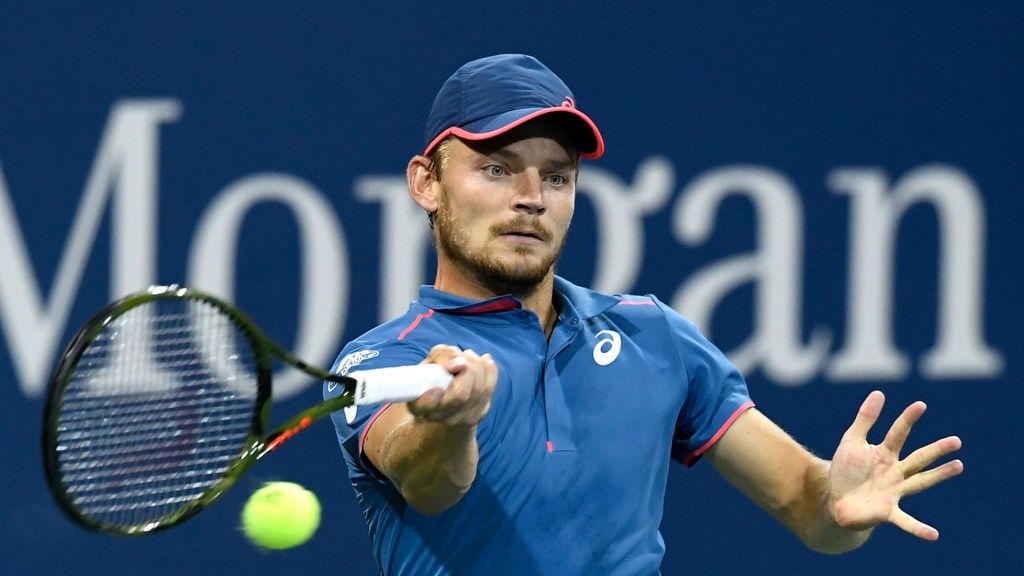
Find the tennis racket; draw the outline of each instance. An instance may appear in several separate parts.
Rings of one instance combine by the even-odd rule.
[[[54,372],[47,397],[43,427],[43,455],[47,481],[57,504],[76,522],[89,530],[118,535],[143,535],[178,525],[210,505],[255,463],[320,418],[346,406],[413,400],[432,387],[446,388],[453,376],[439,365],[406,366],[355,372],[344,377],[310,366],[267,337],[244,313],[212,295],[175,285],[152,288],[111,303],[88,321],[73,337]],[[274,357],[315,377],[342,385],[342,394],[302,411],[274,430],[266,432],[270,414],[272,361]]]

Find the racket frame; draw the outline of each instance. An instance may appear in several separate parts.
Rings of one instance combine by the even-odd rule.
[[[145,291],[126,296],[107,305],[84,324],[70,341],[52,375],[44,409],[42,443],[44,470],[49,489],[59,507],[78,524],[91,531],[120,536],[140,536],[170,528],[194,516],[211,504],[235,484],[239,477],[265,456],[317,420],[354,403],[355,379],[331,373],[306,363],[267,336],[242,312],[219,298],[201,291],[176,285],[150,287]],[[57,432],[66,386],[85,350],[111,322],[133,309],[156,300],[184,300],[199,301],[213,306],[226,314],[241,331],[251,347],[255,364],[257,391],[249,433],[238,456],[221,478],[199,497],[173,512],[144,524],[127,526],[106,523],[82,513],[71,500],[60,472]],[[343,387],[342,394],[321,402],[295,415],[269,433],[264,432],[269,424],[272,392],[272,356],[318,379],[340,383]]]

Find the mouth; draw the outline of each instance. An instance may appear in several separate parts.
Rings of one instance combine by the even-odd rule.
[[[496,225],[491,227],[491,233],[497,238],[502,238],[519,245],[538,245],[547,243],[552,240],[553,234],[544,226],[538,222],[532,222],[528,221],[524,218],[517,218],[510,221]]]
[[[537,231],[529,229],[519,229],[506,232],[500,235],[503,236],[519,239],[528,240],[544,241],[544,235]]]
[[[508,242],[517,247],[517,249],[538,248],[547,244],[551,238],[544,230],[531,228],[514,228],[514,229],[501,232],[498,237],[503,239]]]

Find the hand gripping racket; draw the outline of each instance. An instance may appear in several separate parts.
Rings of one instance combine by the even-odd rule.
[[[407,366],[355,372],[344,377],[310,366],[268,338],[243,312],[208,294],[174,285],[153,288],[109,304],[77,331],[54,372],[46,402],[43,429],[43,454],[47,482],[59,506],[75,521],[90,530],[117,535],[146,534],[174,526],[197,514],[230,488],[245,471],[284,442],[319,419],[346,406],[413,400],[432,387],[446,388],[453,377],[440,365]],[[316,378],[341,384],[343,393],[305,410],[267,434],[265,430],[269,421],[273,356]]]

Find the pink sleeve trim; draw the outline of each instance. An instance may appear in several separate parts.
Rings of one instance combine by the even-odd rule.
[[[683,464],[688,467],[691,467],[703,453],[717,442],[723,434],[727,431],[740,415],[748,409],[754,407],[754,401],[748,400],[734,411],[733,413],[708,442],[684,459]]]
[[[359,439],[358,450],[359,456],[362,457],[364,444],[366,436],[370,428],[377,419],[393,404],[387,403],[378,410],[369,420],[363,428]]]

